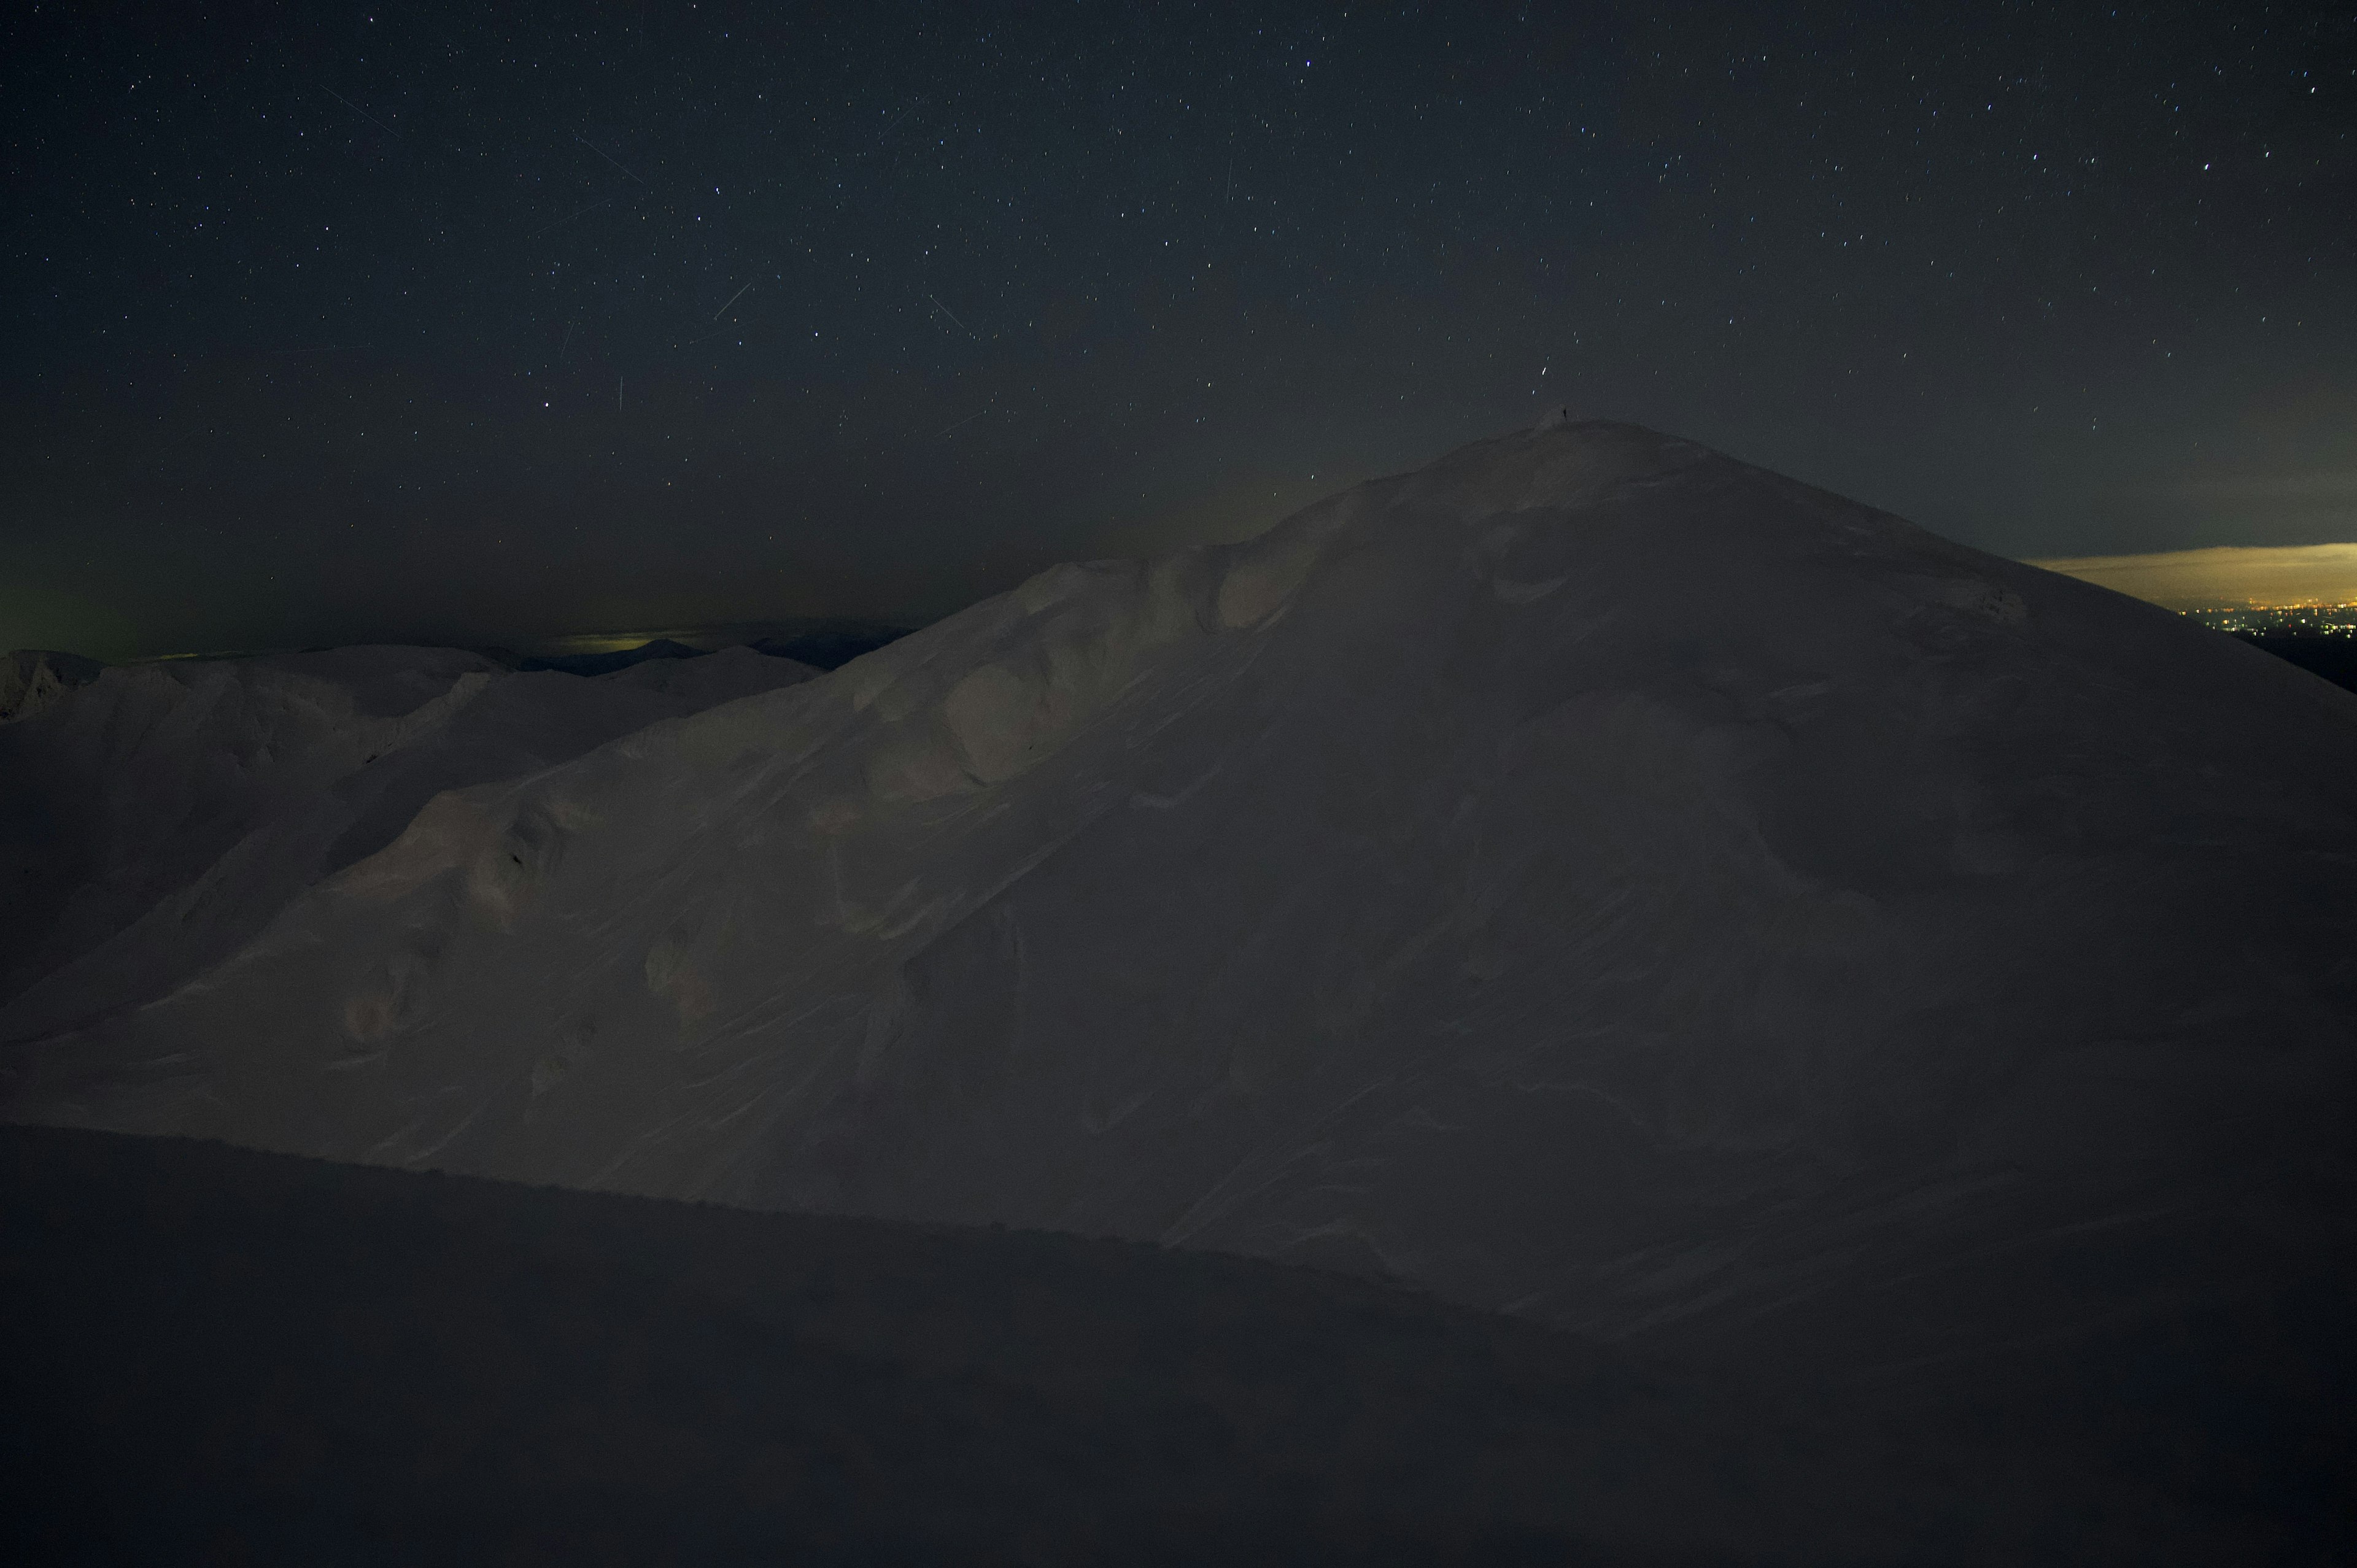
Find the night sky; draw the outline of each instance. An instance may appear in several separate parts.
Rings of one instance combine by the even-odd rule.
[[[1239,7],[1120,5],[557,7],[554,5],[41,6],[0,34],[8,200],[0,217],[0,641],[113,656],[387,639],[473,641],[815,614],[929,619],[1053,561],[1244,535],[1320,494],[1567,406],[1673,430],[2020,557],[2357,539],[2357,20],[2350,5]]]

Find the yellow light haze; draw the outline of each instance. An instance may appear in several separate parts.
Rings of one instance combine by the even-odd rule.
[[[2175,610],[2357,605],[2357,543],[2329,543],[2297,547],[2215,547],[2145,554],[2039,559],[2027,564],[2075,577]]]

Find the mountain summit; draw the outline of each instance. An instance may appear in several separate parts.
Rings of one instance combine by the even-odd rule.
[[[1959,1322],[2066,1324],[2292,1275],[2348,1240],[2357,980],[2357,698],[2152,607],[1948,542],[1900,520],[1647,430],[1563,422],[1476,445],[1318,503],[1252,542],[1151,560],[1066,565],[818,678],[651,726],[542,773],[439,794],[389,846],[294,897],[253,941],[157,1003],[6,1047],[4,1113],[20,1121],[209,1136],[279,1151],[759,1208],[1035,1227],[1212,1248],[1393,1277],[1460,1302],[1614,1336],[1801,1322],[1898,1362]]]

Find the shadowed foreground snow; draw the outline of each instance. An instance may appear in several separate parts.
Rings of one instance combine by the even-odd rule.
[[[11,1499],[1,1535],[22,1563],[652,1563],[669,1562],[1618,1563],[2332,1561],[2352,1548],[2348,1363],[2314,1358],[2343,1327],[2345,1301],[2312,1290],[1916,1365],[1867,1387],[1843,1379],[1840,1359],[1745,1355],[1741,1365],[1643,1356],[1345,1278],[1204,1253],[1041,1234],[762,1214],[336,1165],[172,1140],[37,1129],[0,1130],[0,1377]]]

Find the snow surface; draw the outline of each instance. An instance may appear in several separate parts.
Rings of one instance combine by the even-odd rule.
[[[69,653],[38,650],[16,650],[0,657],[0,725],[30,718],[75,689],[94,680],[102,668],[97,661]]]
[[[518,674],[476,653],[443,649],[362,647],[230,660],[181,660],[107,670],[71,700],[0,733],[0,776],[7,810],[0,823],[0,876],[15,895],[0,909],[0,1038],[24,1038],[151,998],[235,950],[307,886],[386,846],[434,795],[447,789],[532,774],[651,723],[806,679],[809,668],[742,650],[586,680],[565,674]]]
[[[15,1563],[176,1563],[215,1556],[291,1564],[627,1563],[1285,1564],[1673,1565],[2333,1563],[2352,1560],[2357,1412],[2341,1301],[2241,1303],[2244,1320],[2274,1318],[2261,1355],[2199,1308],[1912,1363],[1869,1385],[1838,1386],[1816,1363],[1696,1366],[1335,1275],[1207,1252],[1020,1231],[737,1210],[312,1161],[185,1140],[1,1127],[0,1470],[12,1483],[0,1553]]]
[[[1947,542],[1896,518],[1633,426],[1570,423],[1489,441],[1323,501],[1243,545],[1061,567],[820,678],[640,729],[555,768],[433,771],[296,828],[258,783],[168,875],[150,870],[179,830],[126,827],[93,886],[169,884],[255,828],[370,853],[313,886],[281,876],[221,920],[194,904],[120,972],[172,973],[178,989],[142,1008],[87,1016],[102,985],[8,1013],[1,1106],[11,1120],[219,1138],[273,1150],[759,1208],[1027,1226],[1210,1248],[1394,1276],[1456,1301],[1608,1335],[1801,1337],[1823,1358],[1885,1360],[2295,1276],[2351,1254],[2357,698],[2148,605]],[[166,777],[118,744],[97,779],[142,800],[212,799],[213,772]],[[339,760],[400,725],[356,703],[334,727]]]

